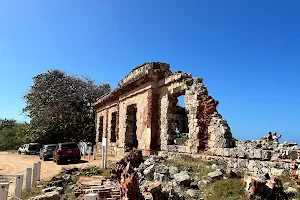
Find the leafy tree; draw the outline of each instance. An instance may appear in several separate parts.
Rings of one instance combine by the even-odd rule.
[[[15,126],[17,123],[17,121],[12,119],[8,119],[4,118],[6,119],[0,119],[0,131],[7,128],[11,128]]]
[[[96,85],[92,79],[84,77],[79,79],[77,76],[72,76],[58,70],[50,70],[46,73],[43,73],[38,75],[33,78],[33,84],[25,96],[26,106],[23,111],[31,118],[31,132],[28,136],[31,141],[35,141],[43,143],[53,143],[71,141],[87,141],[94,142],[95,140],[94,114],[91,105],[98,98],[108,93],[111,90],[109,84]]]
[[[5,120],[0,119],[0,122],[4,122],[2,121],[9,122],[14,122],[12,123],[6,123],[9,125],[7,125],[3,128],[0,131],[0,151],[7,150],[16,149],[23,144],[28,142],[27,137],[27,136],[29,129],[29,124],[25,123],[18,123],[14,120],[10,120],[4,119]]]

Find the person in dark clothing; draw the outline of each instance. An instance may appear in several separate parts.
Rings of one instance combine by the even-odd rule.
[[[269,132],[268,139],[267,137],[268,142],[272,142],[273,140],[272,132]]]

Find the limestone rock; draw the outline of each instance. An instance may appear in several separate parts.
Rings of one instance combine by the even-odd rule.
[[[163,182],[168,181],[168,175],[166,174],[162,174],[154,172],[154,176],[153,180],[157,182]]]
[[[289,159],[294,160],[298,159],[298,151],[294,150],[290,150],[289,149],[288,154]]]
[[[242,176],[241,172],[235,169],[230,169],[227,174],[229,175],[229,178],[242,178]]]
[[[30,200],[58,200],[59,198],[59,192],[55,191],[51,192],[49,192],[43,195],[40,195],[35,197],[31,197]]]
[[[72,182],[72,179],[70,174],[66,174],[62,176],[63,181],[67,183]]]
[[[175,180],[177,184],[186,186],[190,186],[188,185],[192,182],[191,181],[190,177],[187,171],[181,171],[180,173],[174,174],[174,180]]]
[[[230,128],[226,120],[223,119],[219,116],[215,117],[214,116],[211,120],[209,128],[208,126],[208,131],[211,138],[210,137],[209,146],[212,148],[226,148],[233,147],[235,142],[232,136]]]
[[[288,187],[284,192],[290,196],[294,196],[294,195],[298,194],[298,190],[296,188]]]
[[[145,178],[149,180],[153,180],[153,176],[154,176],[155,169],[154,165],[151,165],[144,170],[144,174]]]
[[[147,160],[145,160],[144,164],[145,166],[149,166],[155,164],[155,161],[153,157],[148,158]]]
[[[210,185],[211,181],[204,179],[203,179],[198,182],[198,186],[199,188],[204,187],[206,187],[209,183]]]
[[[64,191],[64,188],[62,187],[58,187],[54,190],[60,193],[61,195]]]
[[[169,171],[170,175],[174,175],[174,174],[178,173],[178,168],[174,166],[170,166],[169,169]]]
[[[262,150],[262,152],[261,159],[264,160],[270,160],[271,158],[271,152],[267,150]]]
[[[59,199],[59,192],[57,191],[52,191],[54,192],[50,192],[45,194],[48,199],[46,200],[55,200]]]
[[[53,186],[54,187],[49,187],[41,190],[42,194],[44,194],[50,192],[55,191],[57,187]]]
[[[283,144],[284,147],[290,147],[297,146],[297,143],[293,142],[291,142],[285,141]]]
[[[291,186],[292,185],[291,182],[285,182],[283,185],[284,188],[287,188]]]
[[[169,167],[165,165],[161,164],[156,166],[155,167],[155,172],[162,174],[169,174]]]
[[[198,193],[191,189],[189,189],[188,188],[187,193],[190,197],[194,199],[198,199],[199,196]]]
[[[214,164],[210,167],[215,170],[219,167],[215,164]]]
[[[271,174],[274,176],[281,176],[285,174],[286,172],[286,170],[284,169],[271,168]]]
[[[219,180],[223,178],[223,173],[222,172],[217,170],[217,171],[209,173],[206,175],[212,179],[212,181]]]

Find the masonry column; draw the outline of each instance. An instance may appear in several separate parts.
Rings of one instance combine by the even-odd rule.
[[[160,110],[159,108],[160,115],[158,119],[159,121],[160,131],[159,136],[160,150],[165,151],[169,150],[168,149],[167,147],[168,141],[168,113],[169,103],[168,92],[167,87],[162,87],[164,88],[160,88],[159,105]]]
[[[160,145],[159,130],[159,106],[158,97],[159,91],[157,78],[152,81],[150,92],[149,90],[148,104],[148,108],[147,127],[151,129],[151,135],[150,150],[151,152],[149,153],[153,153],[159,150]]]

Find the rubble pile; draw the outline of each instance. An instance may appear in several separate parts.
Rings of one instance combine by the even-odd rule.
[[[172,199],[176,200],[185,199],[206,199],[206,193],[199,193],[199,189],[203,189],[217,181],[225,179],[239,179],[243,185],[244,191],[250,198],[254,197],[267,200],[276,199],[291,199],[299,195],[299,191],[300,187],[295,185],[291,182],[283,184],[281,183],[280,178],[271,173],[267,173],[254,176],[244,176],[243,174],[250,172],[237,169],[231,168],[221,164],[213,164],[206,166],[213,171],[200,178],[196,176],[197,174],[188,167],[184,169],[179,169],[179,167],[171,166],[166,163],[166,157],[155,156],[151,156],[143,162],[139,167],[134,170],[139,174],[140,189],[143,199]],[[300,185],[300,181],[299,177],[300,171],[296,170],[292,170],[284,175],[289,176],[289,173],[293,173],[295,178],[295,182]],[[203,162],[200,159],[199,163]]]
[[[82,176],[88,171],[96,171],[98,170],[76,169],[66,169],[60,174],[52,178],[51,180],[42,191],[43,195],[32,198],[34,200],[49,199],[53,200],[60,199],[68,199],[67,194],[73,191],[74,195],[73,197],[77,199],[84,199],[85,195],[89,193],[98,193],[101,200],[166,200],[205,199],[212,193],[205,191],[212,185],[230,179],[242,184],[236,187],[242,187],[249,197],[258,197],[261,199],[287,199],[292,198],[299,194],[300,184],[300,180],[298,166],[294,162],[294,169],[289,171],[287,169],[284,173],[289,173],[295,177],[293,181],[282,183],[279,178],[275,176],[279,171],[271,170],[271,173],[264,173],[260,170],[260,175],[246,176],[242,175],[249,172],[242,169],[233,168],[224,161],[215,162],[215,164],[199,159],[191,159],[187,163],[192,161],[192,165],[181,164],[180,159],[189,159],[188,157],[177,159],[170,162],[171,157],[154,155],[144,158],[139,150],[132,150],[111,169],[111,177],[97,176]],[[200,174],[200,169],[206,173]],[[194,169],[194,165],[198,167]]]
[[[152,200],[164,199],[181,200],[185,199],[185,195],[189,195],[191,199],[192,198],[197,199],[201,199],[198,194],[192,189],[199,189],[198,184],[199,180],[192,178],[191,174],[188,168],[181,171],[175,166],[169,166],[165,164],[165,158],[157,156],[151,156],[137,168],[134,170],[138,173],[140,182],[140,190],[144,199],[147,200],[154,199]]]
[[[122,200],[132,200],[136,199],[137,200],[142,199],[141,194],[139,190],[139,178],[137,172],[134,171],[129,162],[128,164],[122,173],[121,178],[121,192],[120,190]]]
[[[119,161],[112,167],[111,168],[111,175],[113,179],[121,179],[121,175],[128,164],[130,163],[131,168],[132,167],[136,167],[140,165],[143,161],[143,156],[141,151],[136,149],[133,149],[123,158]]]
[[[79,199],[84,199],[85,195],[89,193],[95,193],[99,194],[99,198],[102,199],[108,199],[106,200],[112,199],[110,200],[116,199],[120,199],[120,185],[118,181],[113,181],[115,180],[108,179],[102,176],[93,176],[91,177],[81,176],[78,180],[74,189],[76,198]]]
[[[259,196],[260,198],[267,199],[277,199],[280,197],[284,198],[282,199],[287,199],[287,195],[283,192],[283,187],[280,180],[276,177],[272,176],[270,178],[268,174],[266,176],[262,177],[255,177],[245,176],[242,180],[245,191],[248,193],[249,198],[256,196]]]
[[[71,169],[63,169],[61,173],[58,175],[53,177],[49,182],[44,185],[44,189],[41,190],[42,194],[35,197],[33,197],[29,200],[50,200],[67,199],[67,193],[73,190],[75,186],[75,182],[73,181],[72,176],[79,177],[80,173],[78,168],[75,168]]]
[[[215,155],[219,156],[239,158],[244,158],[258,160],[270,161],[287,160],[296,161],[300,161],[300,147],[296,143],[290,142],[285,142],[281,144],[277,142],[268,142],[265,140],[248,140],[244,141],[238,140],[236,142],[236,147],[232,148],[215,148],[211,150]]]

